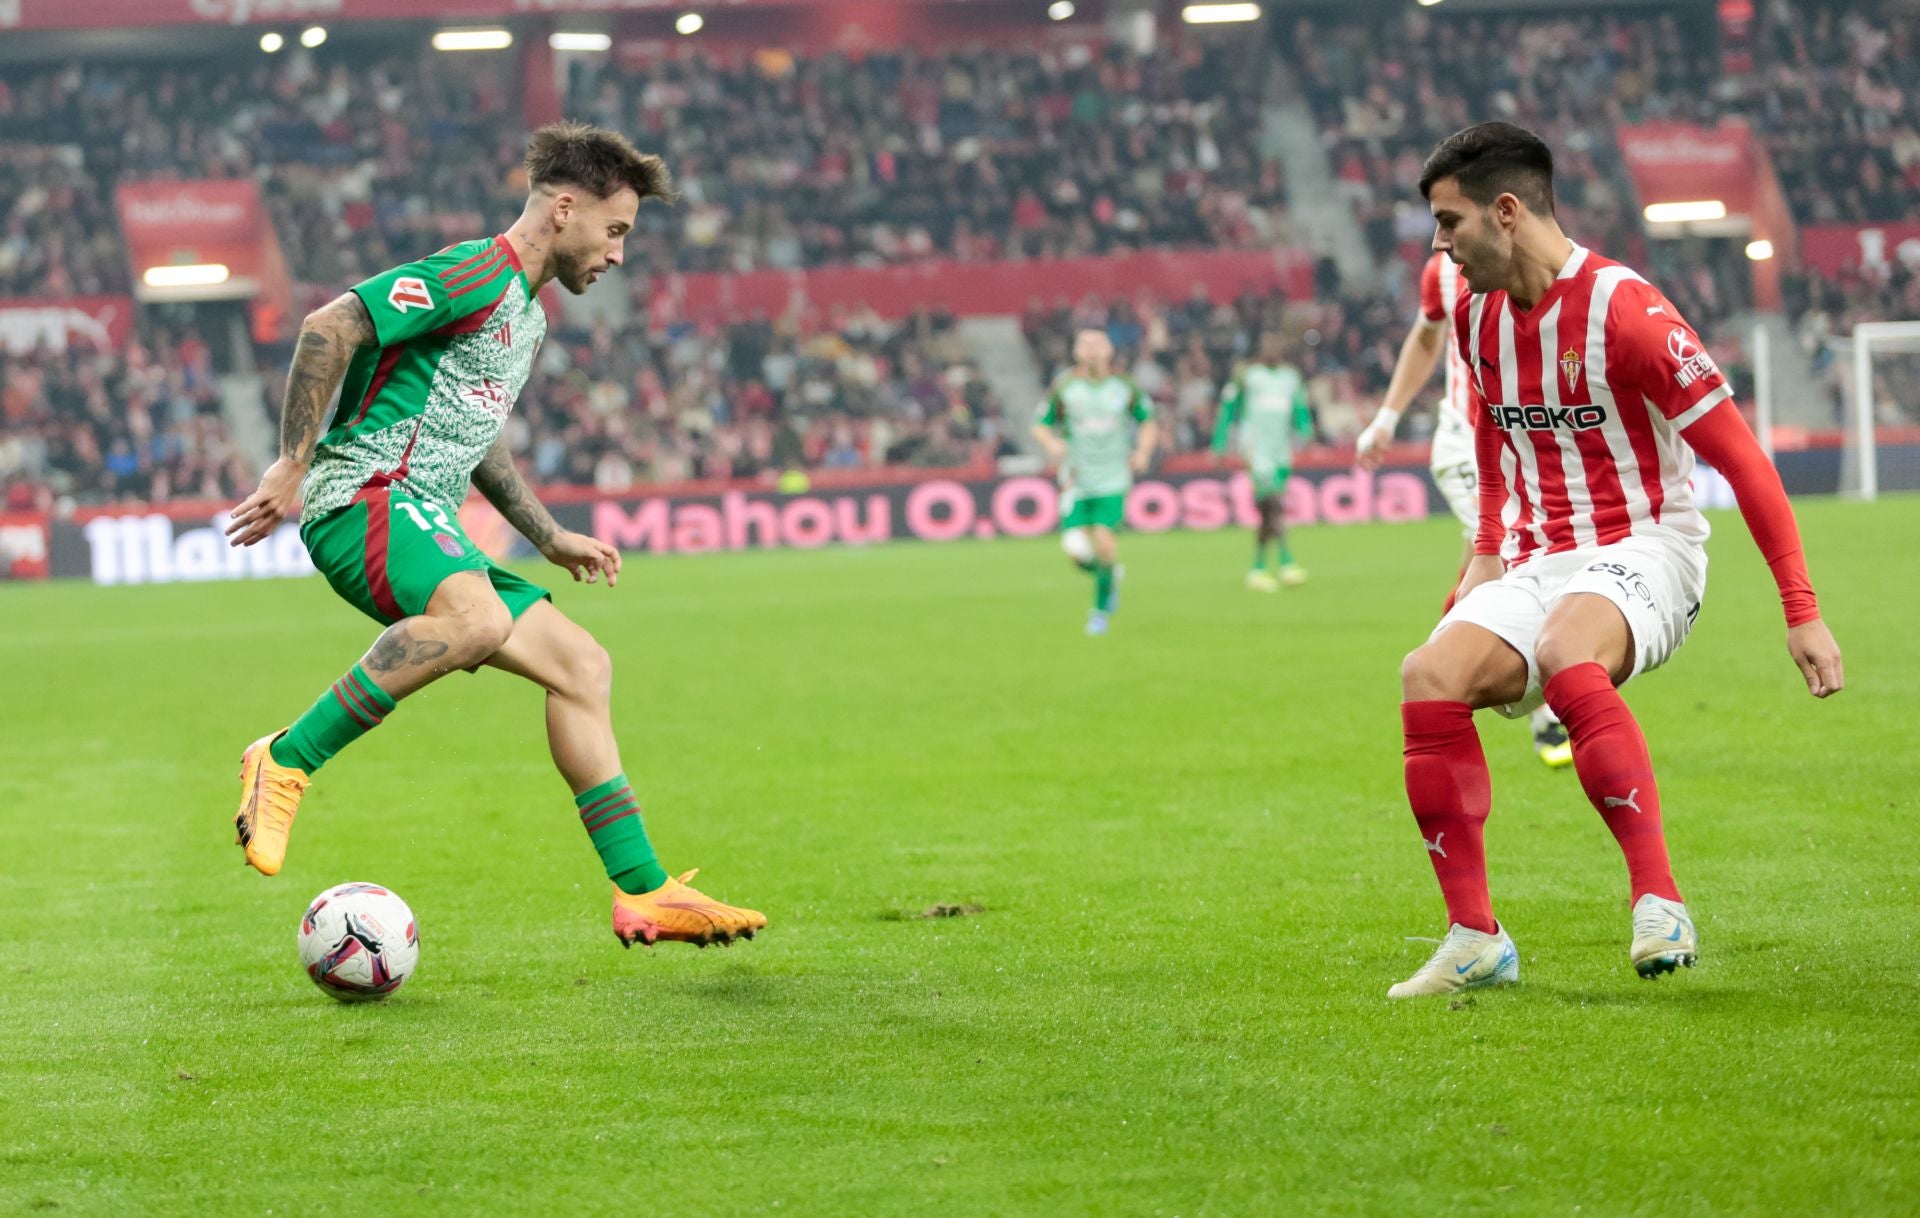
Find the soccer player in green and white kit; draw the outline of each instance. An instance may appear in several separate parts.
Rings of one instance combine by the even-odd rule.
[[[1122,524],[1133,475],[1146,469],[1158,434],[1148,398],[1131,379],[1112,372],[1113,344],[1104,330],[1088,328],[1076,334],[1073,350],[1075,368],[1058,382],[1046,400],[1032,431],[1050,461],[1060,469],[1062,542],[1077,565],[1095,577],[1094,601],[1085,630],[1090,635],[1106,634],[1117,605],[1121,569],[1117,565],[1116,532]],[[1130,439],[1130,424],[1138,424]]]
[[[1267,330],[1260,339],[1256,360],[1239,367],[1223,392],[1213,443],[1215,453],[1225,454],[1233,425],[1239,424],[1241,445],[1252,477],[1260,515],[1253,563],[1246,580],[1248,587],[1265,592],[1274,592],[1281,584],[1298,585],[1306,580],[1306,571],[1296,564],[1287,542],[1285,520],[1285,493],[1291,474],[1293,441],[1312,439],[1313,421],[1301,372],[1285,360],[1285,340],[1279,332]],[[1269,568],[1269,547],[1276,551],[1277,575]]]
[[[610,712],[611,660],[591,635],[555,608],[546,590],[492,563],[463,531],[455,514],[473,486],[547,558],[583,582],[617,582],[619,552],[597,539],[561,529],[519,474],[501,433],[547,329],[538,291],[553,280],[577,296],[624,259],[624,241],[643,199],[672,196],[667,168],[613,132],[564,122],[534,132],[525,160],[530,192],[521,217],[502,235],[469,241],[375,276],[308,316],[302,327],[285,393],[279,457],[232,516],[231,543],[250,546],[268,537],[303,498],[301,537],[335,593],[386,628],[368,652],[287,728],[257,739],[242,756],[242,799],[233,823],[247,863],[269,877],[281,869],[298,804],[320,767],[391,713],[399,702],[445,674],[486,665],[526,679],[546,689],[546,726],[551,755],[612,884],[612,928],[622,942],[729,943],[766,926],[763,915],[709,898],[663,869],[643,827],[638,801],[622,770]],[[321,421],[338,388],[331,424]]]

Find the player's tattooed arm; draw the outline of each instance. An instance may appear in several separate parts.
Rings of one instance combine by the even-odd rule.
[[[233,510],[226,532],[231,545],[252,545],[267,538],[291,515],[323,428],[326,413],[357,349],[377,344],[377,333],[364,304],[356,294],[346,293],[309,315],[303,323],[288,376],[283,403],[279,458],[264,472],[257,490]]]
[[[348,291],[314,312],[303,323],[288,376],[282,411],[280,457],[303,466],[309,464],[322,431],[324,417],[357,349],[375,344],[378,337],[366,306],[357,294]]]
[[[568,569],[577,582],[595,583],[603,576],[609,588],[615,585],[623,560],[614,546],[587,535],[562,529],[516,469],[504,437],[498,438],[472,474],[472,482],[495,508],[551,562]]]
[[[540,502],[516,467],[505,439],[501,437],[495,442],[471,475],[473,484],[510,524],[544,553],[559,531],[559,526],[547,508]]]

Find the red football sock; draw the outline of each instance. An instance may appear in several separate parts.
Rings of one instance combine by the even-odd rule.
[[[1484,859],[1483,828],[1492,804],[1490,776],[1469,706],[1448,700],[1403,702],[1405,781],[1408,797],[1444,896],[1450,921],[1490,934],[1498,928],[1492,912]]]
[[[1622,848],[1628,867],[1633,901],[1650,892],[1669,900],[1681,900],[1670,870],[1657,789],[1645,737],[1602,665],[1589,662],[1570,667],[1547,681],[1544,695],[1569,732],[1576,771],[1587,795]]]

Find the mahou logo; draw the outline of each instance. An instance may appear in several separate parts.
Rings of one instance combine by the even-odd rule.
[[[247,549],[229,546],[222,530],[228,521],[224,512],[211,520],[210,527],[176,529],[176,523],[165,515],[98,517],[81,528],[88,544],[92,581],[101,585],[189,582],[301,576],[316,570],[293,522],[282,524],[269,538]]]

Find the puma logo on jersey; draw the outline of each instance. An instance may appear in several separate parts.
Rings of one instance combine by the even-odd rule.
[[[389,293],[388,302],[395,310],[403,314],[413,308],[431,309],[434,303],[425,282],[418,277],[404,277],[394,281]]]
[[[1423,838],[1423,842],[1428,852],[1443,858],[1448,857],[1441,844],[1444,838],[1444,831],[1436,834],[1435,838],[1430,841]]]
[[[1633,788],[1627,797],[1623,798],[1608,796],[1604,797],[1605,806],[1610,809],[1622,807],[1629,807],[1637,814],[1641,814],[1642,810],[1637,806],[1637,788]]]

